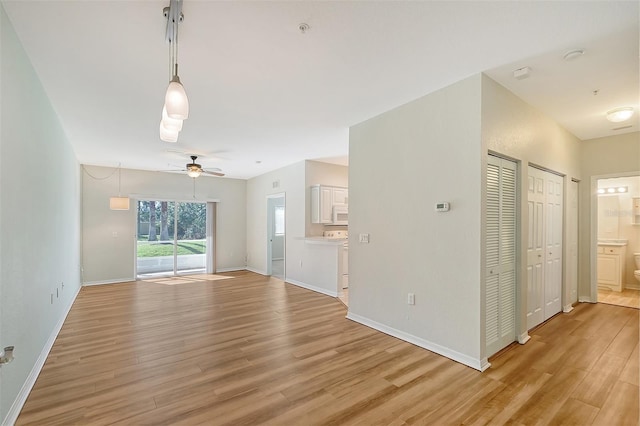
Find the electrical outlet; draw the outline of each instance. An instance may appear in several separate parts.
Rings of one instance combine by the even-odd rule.
[[[415,294],[413,293],[408,293],[408,296],[407,301],[408,305],[415,305]]]
[[[360,234],[359,235],[359,241],[360,243],[364,243],[368,244],[369,242],[369,234],[367,233],[362,233]]]

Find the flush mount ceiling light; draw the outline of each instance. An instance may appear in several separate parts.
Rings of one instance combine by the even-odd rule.
[[[184,18],[182,11],[182,0],[170,0],[170,6],[163,9],[164,16],[167,18],[166,39],[169,43],[170,47],[170,67],[171,79],[165,95],[165,103],[163,107],[161,124],[160,125],[160,139],[167,142],[177,142],[178,134],[182,127],[182,121],[188,118],[189,114],[189,104],[185,89],[182,84],[178,75],[178,25]]]
[[[607,119],[611,122],[617,123],[625,121],[629,119],[633,115],[634,111],[633,107],[622,107],[618,108],[608,111],[606,114]]]

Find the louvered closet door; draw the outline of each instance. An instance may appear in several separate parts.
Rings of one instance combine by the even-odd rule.
[[[489,155],[487,168],[486,215],[486,331],[486,339],[487,357],[492,355],[508,345],[516,339],[515,318],[516,275],[515,271],[516,253],[516,205],[517,183],[516,166],[514,162]]]

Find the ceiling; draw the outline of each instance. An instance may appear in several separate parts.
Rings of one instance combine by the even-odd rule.
[[[307,158],[347,164],[348,127],[482,71],[529,103],[539,108],[582,140],[639,130],[638,1],[471,1],[282,1],[183,1],[184,22],[179,26],[179,73],[189,97],[190,113],[176,144],[159,141],[158,128],[169,75],[169,48],[165,40],[166,21],[161,11],[170,0],[122,1],[1,1],[57,113],[80,162],[86,164],[149,170],[168,170],[187,163],[189,153],[197,154],[204,167],[219,167],[230,177],[247,179]],[[603,113],[618,106],[634,106],[636,113],[626,129],[613,130]],[[582,48],[586,53],[572,62],[561,59],[568,50]],[[529,79],[513,79],[513,70],[526,66],[531,68]],[[304,33],[298,29],[302,22],[311,27]]]

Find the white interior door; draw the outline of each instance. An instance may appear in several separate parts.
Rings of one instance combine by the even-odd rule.
[[[515,319],[516,305],[516,255],[517,251],[516,234],[517,212],[516,208],[517,192],[517,174],[516,163],[505,159],[489,155],[487,169],[486,202],[486,278],[485,315],[485,341],[487,356],[492,355],[508,345],[516,339]]]
[[[527,297],[527,328],[531,329],[561,311],[563,258],[562,254],[563,226],[563,177],[529,166],[528,171],[528,203],[529,219],[527,271]]]

